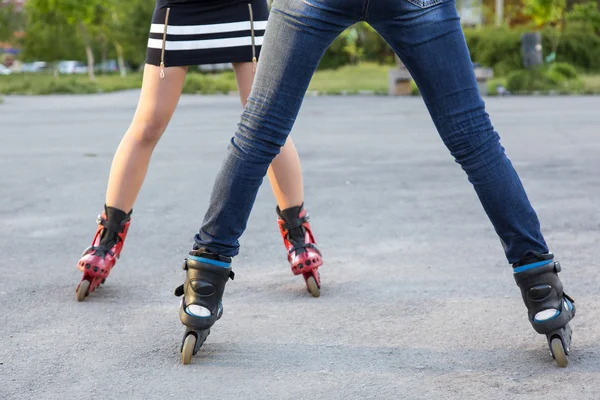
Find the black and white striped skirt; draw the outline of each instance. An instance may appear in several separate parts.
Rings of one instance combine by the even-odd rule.
[[[269,12],[266,0],[251,0],[207,8],[202,1],[190,1],[183,4],[173,4],[166,7],[161,5],[159,0],[153,15],[147,49],[146,64],[168,67],[255,61],[258,59]]]

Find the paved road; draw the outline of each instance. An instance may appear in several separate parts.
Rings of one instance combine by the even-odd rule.
[[[529,98],[489,99],[491,115],[539,213],[546,238],[564,266],[563,282],[579,304],[569,369],[556,368],[546,350],[545,339],[533,332],[497,239],[461,169],[452,160],[438,138],[419,98],[347,97],[307,98],[294,132],[304,165],[306,200],[325,259],[322,298],[312,299],[288,268],[275,221],[274,203],[267,184],[262,188],[243,241],[243,252],[235,261],[236,281],[228,283],[224,316],[191,366],[181,366],[178,349],[183,329],[177,317],[178,299],[171,294],[185,276],[180,266],[205,210],[213,180],[240,111],[236,97],[185,97],[153,159],[150,172],[134,212],[134,221],[123,256],[106,285],[83,303],[75,302],[75,288],[80,278],[75,262],[91,239],[103,197],[112,155],[133,113],[137,92],[93,96],[9,97],[0,108],[0,399],[453,399],[597,399],[600,376],[600,262],[597,255],[600,242],[600,98]]]

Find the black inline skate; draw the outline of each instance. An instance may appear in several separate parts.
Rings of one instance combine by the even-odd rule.
[[[184,262],[183,267],[186,272],[186,282],[175,290],[175,296],[183,296],[179,314],[181,321],[186,327],[181,347],[182,363],[187,364],[191,363],[192,356],[196,354],[210,333],[210,329],[223,313],[222,298],[225,286],[228,280],[234,278],[234,274],[231,268],[231,258],[217,255],[209,252],[205,249],[191,251]]]
[[[546,335],[551,354],[560,367],[566,367],[568,363],[568,357],[572,331],[568,323],[575,315],[575,309],[574,300],[563,292],[563,286],[558,276],[561,269],[559,262],[553,260],[554,254],[541,254],[531,251],[525,253],[518,263],[513,264],[514,279],[521,290],[523,299],[528,310],[529,320],[536,332]]]

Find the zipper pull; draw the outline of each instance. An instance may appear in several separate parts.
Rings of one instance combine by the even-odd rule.
[[[165,17],[163,34],[162,43],[161,55],[160,68],[160,78],[163,79],[165,75],[164,70],[165,66],[164,64],[165,56],[166,42],[168,27],[169,16],[170,12],[170,8],[167,8]]]

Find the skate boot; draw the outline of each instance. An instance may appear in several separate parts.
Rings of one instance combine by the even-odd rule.
[[[294,275],[298,275],[302,274],[309,292],[314,297],[320,297],[320,275],[318,269],[323,263],[321,254],[316,244],[309,222],[309,217],[302,205],[289,208],[282,211],[277,206],[278,222],[281,234],[283,238],[284,244],[288,252],[288,260]]]
[[[120,255],[130,224],[130,220],[131,212],[127,213],[118,209],[105,206],[105,211],[97,219],[98,227],[91,246],[84,251],[81,258],[78,263],[78,267],[84,274],[76,290],[76,297],[78,301],[82,301],[100,285],[104,283],[110,272]]]
[[[209,252],[205,249],[191,251],[184,262],[183,268],[186,272],[186,279],[184,284],[175,289],[175,296],[182,297],[179,315],[181,321],[186,327],[180,351],[183,364],[189,364],[192,358],[198,351],[210,333],[210,329],[223,313],[222,298],[226,283],[230,279],[234,280],[234,274],[230,266],[231,258],[217,255]]]
[[[553,260],[553,254],[540,254],[536,252],[526,252],[520,262],[513,264],[514,279],[521,290],[523,299],[528,310],[529,320],[536,332],[546,335],[551,355],[560,367],[566,367],[568,363],[568,357],[572,331],[568,323],[575,315],[575,310],[574,300],[563,292],[563,286],[558,276],[561,269],[559,262]]]

